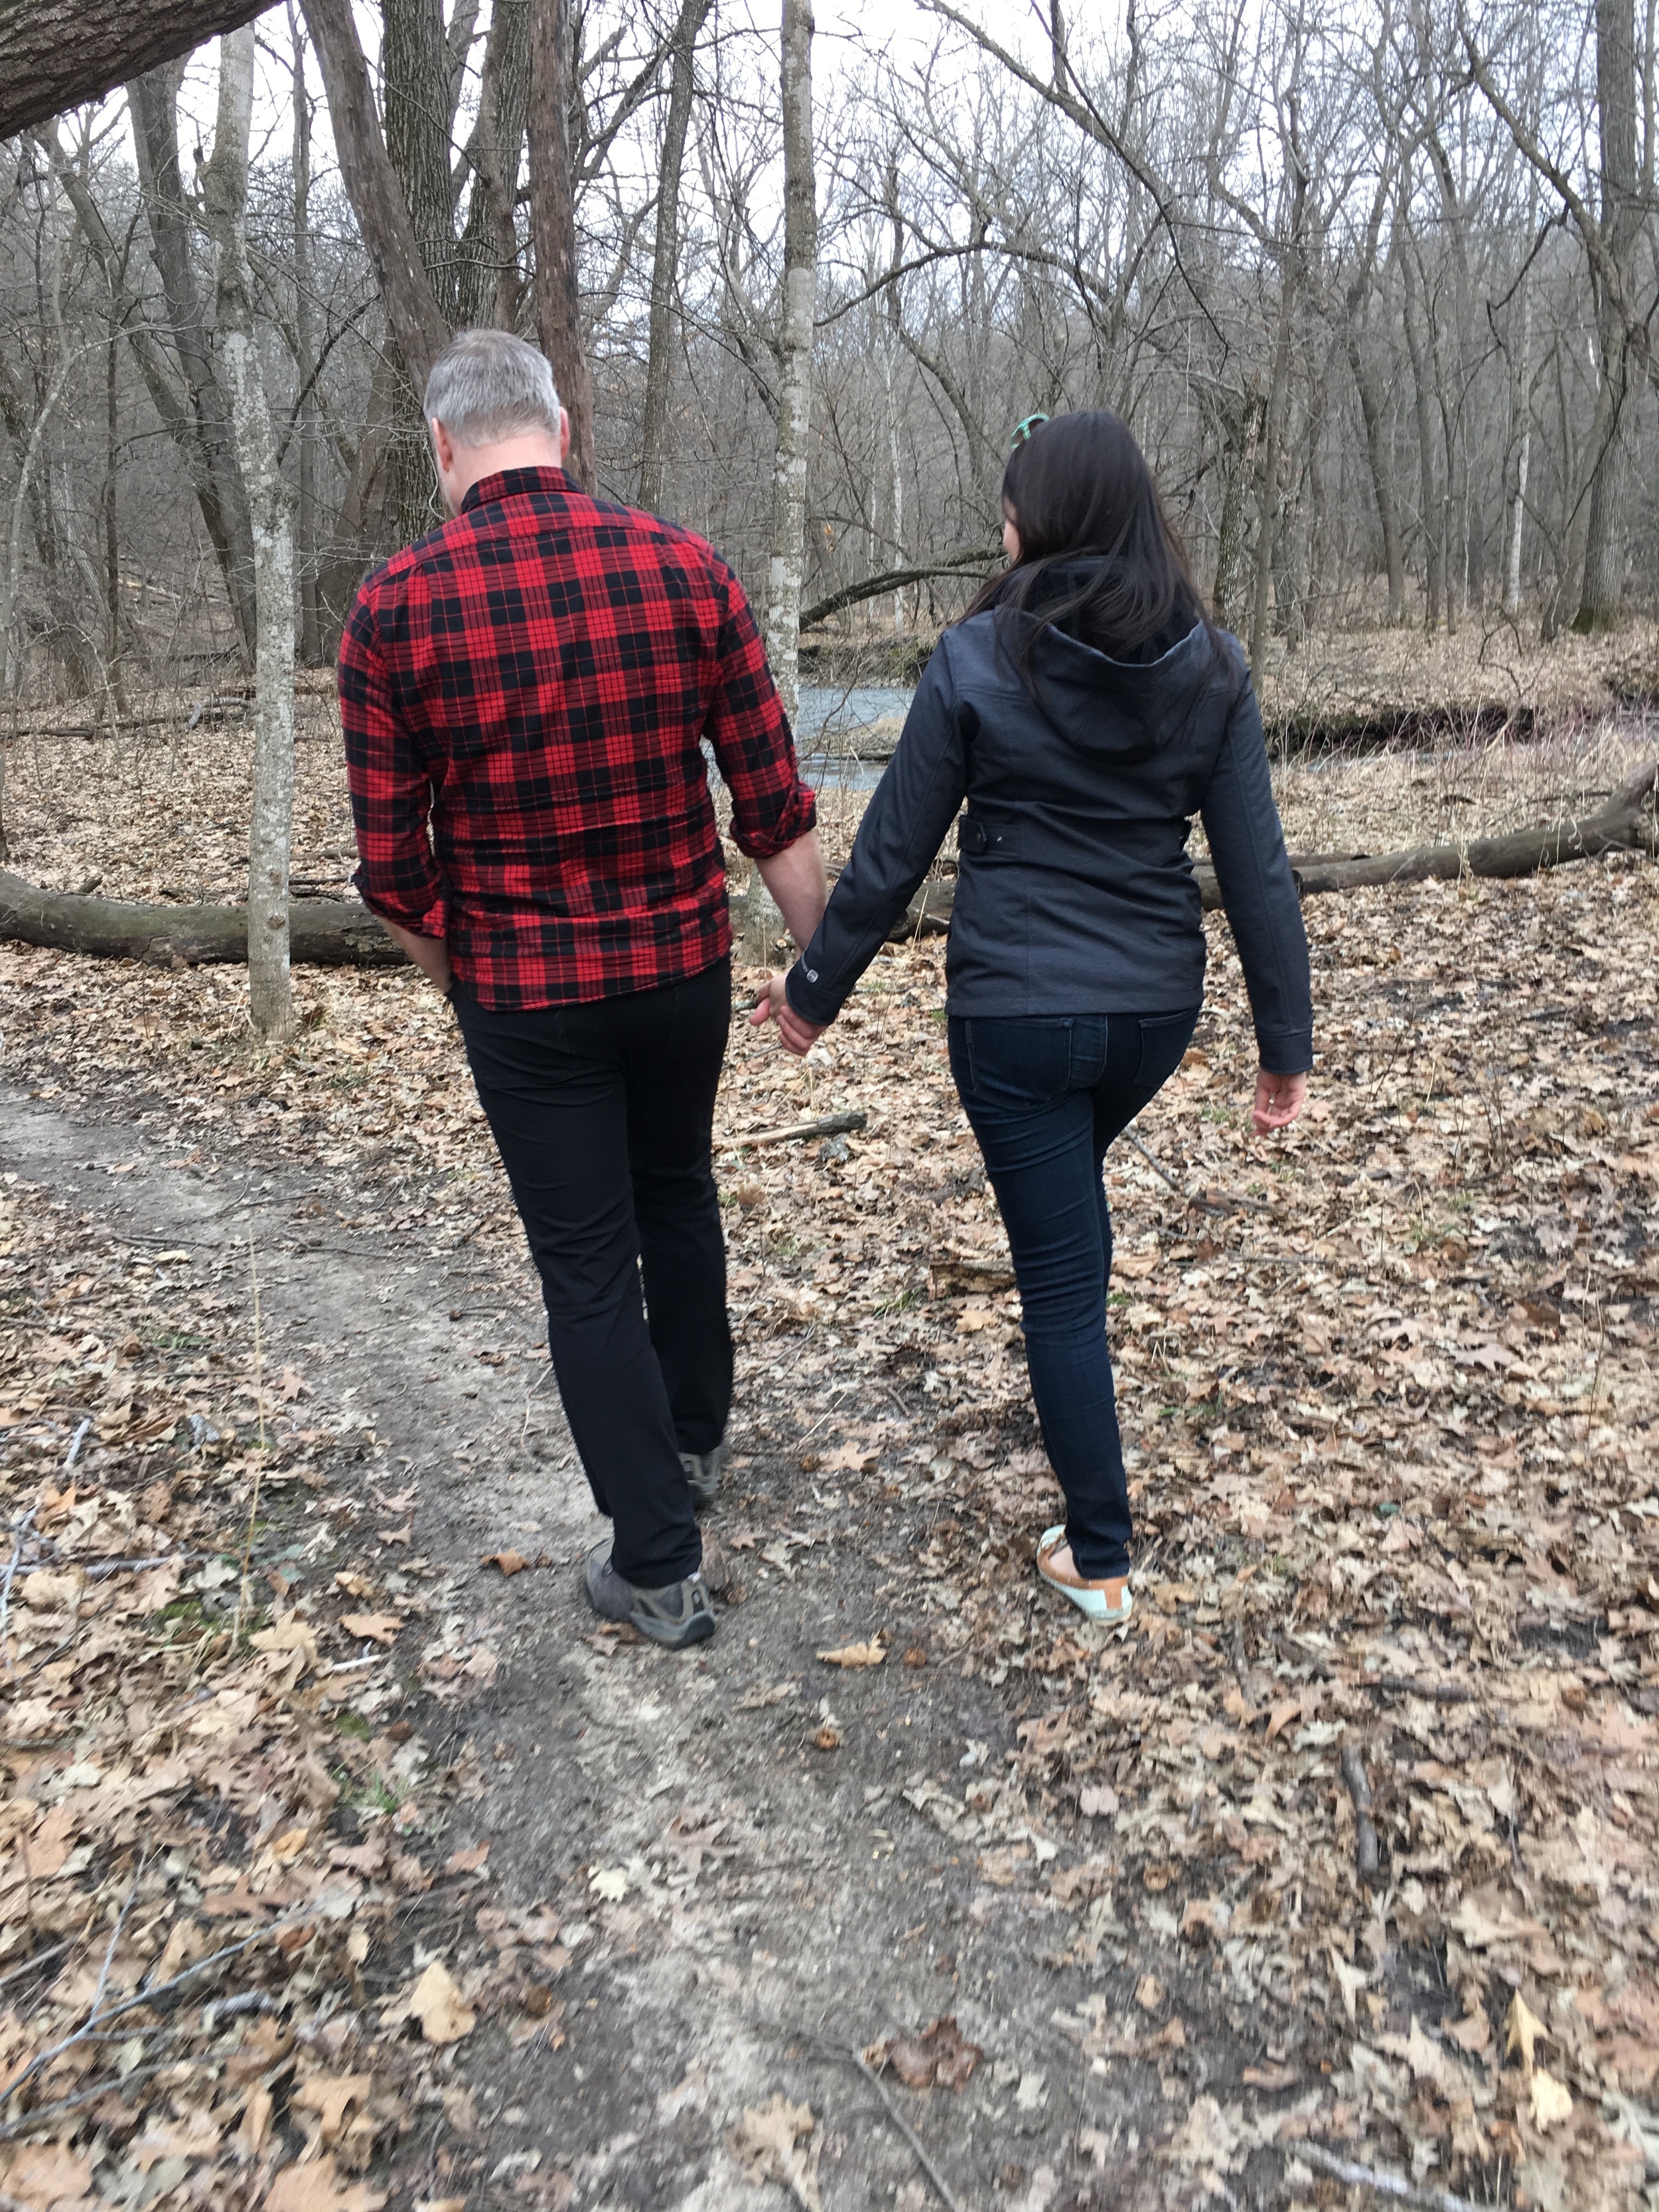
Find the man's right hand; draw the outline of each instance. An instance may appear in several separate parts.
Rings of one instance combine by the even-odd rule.
[[[785,978],[782,973],[772,974],[766,990],[758,998],[749,1018],[750,1025],[759,1028],[773,1018],[777,1022],[781,1040],[789,1052],[804,1058],[829,1025],[809,1023],[789,1005],[785,990]]]

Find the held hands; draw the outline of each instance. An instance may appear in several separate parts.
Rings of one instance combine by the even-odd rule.
[[[769,978],[767,988],[757,1000],[749,1019],[750,1025],[759,1028],[775,1018],[782,1043],[788,1051],[803,1059],[829,1025],[809,1023],[794,1011],[785,996],[785,980],[782,973],[774,973]]]
[[[1278,1074],[1263,1070],[1258,1073],[1253,1113],[1253,1125],[1257,1133],[1267,1133],[1287,1127],[1297,1120],[1305,1103],[1307,1083],[1306,1073]]]

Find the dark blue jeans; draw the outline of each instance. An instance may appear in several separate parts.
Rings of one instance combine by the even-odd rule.
[[[1108,1146],[1155,1095],[1182,1060],[1200,1010],[1060,1018],[951,1018],[948,1035],[952,1072],[1002,1212],[1022,1301],[1029,1374],[1046,1449],[1066,1498],[1066,1533],[1077,1567],[1089,1579],[1115,1577],[1128,1571],[1131,1516],[1104,1321],[1114,1241],[1102,1175]]]

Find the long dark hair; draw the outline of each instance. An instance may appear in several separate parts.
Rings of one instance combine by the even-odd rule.
[[[1070,412],[1040,424],[1015,447],[1005,471],[1001,498],[1019,533],[1020,557],[982,587],[963,617],[994,610],[1000,641],[1028,689],[1035,691],[1033,658],[1042,629],[1050,623],[1115,659],[1133,659],[1174,629],[1182,635],[1201,622],[1215,647],[1217,636],[1138,441],[1118,414],[1102,409]]]

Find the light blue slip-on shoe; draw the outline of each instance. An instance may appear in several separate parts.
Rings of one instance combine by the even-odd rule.
[[[1081,1577],[1068,1559],[1065,1572],[1055,1572],[1052,1564],[1053,1553],[1066,1546],[1066,1534],[1063,1524],[1045,1530],[1037,1547],[1036,1566],[1040,1578],[1069,1599],[1089,1620],[1108,1626],[1121,1626],[1128,1621],[1133,1613],[1133,1600],[1127,1575],[1093,1581]]]

